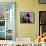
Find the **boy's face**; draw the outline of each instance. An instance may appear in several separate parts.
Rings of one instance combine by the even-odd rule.
[[[25,19],[30,19],[27,17],[25,17]]]

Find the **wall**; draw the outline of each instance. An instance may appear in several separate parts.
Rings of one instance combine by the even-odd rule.
[[[24,37],[29,38],[36,38],[39,34],[39,12],[38,14],[39,8],[38,9],[39,5],[38,7],[38,1],[36,0],[22,0],[24,1],[20,0],[16,2],[17,6],[16,4],[17,8],[16,6],[17,10],[17,32],[16,30],[17,34],[17,37],[20,38],[26,38]],[[20,24],[20,14],[21,10],[23,12],[34,12],[35,14],[35,23],[33,24]]]
[[[36,24],[20,24],[20,14],[21,10],[23,12],[31,12],[29,11],[34,12],[34,8],[33,4],[34,4],[33,0],[22,0],[24,1],[20,0],[17,2],[16,1],[16,5],[18,3],[17,7],[18,9],[17,13],[18,11],[17,16],[18,14],[17,19],[18,17],[17,21],[18,19],[17,25],[18,23],[17,28],[17,37],[20,38],[26,38],[24,37],[29,38],[34,38],[35,25]]]
[[[40,4],[38,4],[38,0],[2,0],[4,1],[0,1],[1,2],[16,2],[16,37],[19,38],[26,38],[24,37],[29,38],[36,38],[38,36],[39,32],[39,10],[46,10],[46,5],[42,4],[44,5]],[[20,12],[34,12],[35,14],[35,23],[33,24],[20,24]]]

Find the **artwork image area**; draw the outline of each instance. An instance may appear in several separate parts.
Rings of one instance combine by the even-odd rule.
[[[21,12],[20,15],[20,23],[34,23],[34,13],[32,12]]]

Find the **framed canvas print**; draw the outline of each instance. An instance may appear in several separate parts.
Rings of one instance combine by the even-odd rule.
[[[42,4],[46,4],[46,0],[39,0],[39,3]]]
[[[15,5],[16,7],[15,3],[16,2],[0,2],[0,40],[15,40]]]
[[[46,11],[39,11],[39,34],[41,34],[46,33]]]
[[[35,16],[34,12],[20,12],[20,23],[34,23],[34,20]]]

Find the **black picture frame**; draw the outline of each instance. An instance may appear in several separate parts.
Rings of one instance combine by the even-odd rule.
[[[38,0],[39,4],[46,4],[46,0]]]
[[[39,11],[39,35],[40,35],[46,32],[45,29],[46,31],[46,11]],[[43,29],[44,27],[44,31]],[[44,18],[44,19],[43,20],[43,18]],[[41,30],[41,28],[42,28],[42,29]]]
[[[25,25],[25,23],[30,24],[34,24],[35,20],[35,13],[33,12],[20,12],[20,23],[24,23]],[[30,20],[30,22],[25,22],[23,18],[22,20],[23,16],[24,18],[28,17]],[[27,16],[27,14],[28,14],[28,15]]]

